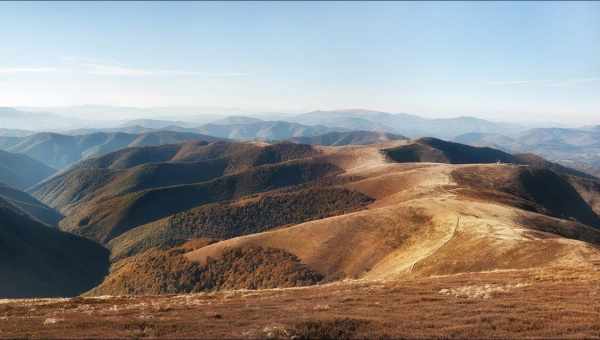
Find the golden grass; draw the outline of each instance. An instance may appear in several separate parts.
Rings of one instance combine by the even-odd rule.
[[[244,290],[185,295],[125,297],[79,298],[64,300],[14,300],[0,305],[0,337],[63,338],[67,337],[106,338],[156,337],[173,338],[257,338],[276,337],[289,338],[295,335],[307,338],[478,338],[600,338],[600,271],[578,271],[567,268],[549,268],[544,270],[518,270],[463,274],[420,279],[385,281],[350,281],[310,287],[253,291]],[[490,295],[459,293],[470,290],[477,291],[478,287],[492,287]],[[456,291],[460,294],[447,294],[446,291]]]

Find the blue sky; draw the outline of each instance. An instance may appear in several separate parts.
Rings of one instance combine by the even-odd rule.
[[[529,3],[493,2],[463,3],[356,2],[316,3],[259,2],[227,3],[139,3],[41,3],[4,3],[0,4],[0,106],[53,106],[94,104],[140,106],[217,106],[269,111],[350,108],[365,108],[438,117],[469,115],[498,120],[547,120],[582,123],[600,123],[600,3],[533,2]]]

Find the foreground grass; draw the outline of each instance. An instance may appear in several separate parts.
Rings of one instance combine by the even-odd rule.
[[[399,338],[447,337],[452,338],[519,338],[530,337],[553,338],[600,338],[600,272],[592,270],[553,269],[542,271],[503,271],[388,282],[346,282],[310,287],[253,291],[234,291],[204,294],[158,296],[23,300],[0,300],[0,337],[59,338],[125,338],[138,337],[205,338]]]

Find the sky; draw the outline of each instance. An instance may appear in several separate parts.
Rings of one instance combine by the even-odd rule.
[[[300,111],[352,108],[411,113],[429,117],[473,116],[502,121],[548,121],[578,124],[600,124],[600,2],[442,2],[422,3],[400,2],[333,2],[329,3],[279,2],[180,2],[64,2],[42,2],[20,3],[0,2],[0,106],[62,106],[90,104],[145,107],[166,106],[200,106],[238,108],[250,111]]]

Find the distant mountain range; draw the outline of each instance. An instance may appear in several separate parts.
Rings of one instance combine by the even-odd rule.
[[[237,125],[256,124],[267,121],[276,122],[282,121],[313,126],[325,126],[338,130],[362,130],[391,132],[411,137],[434,136],[442,138],[453,138],[459,135],[472,132],[510,134],[526,129],[516,124],[499,123],[471,117],[462,117],[443,119],[429,119],[405,113],[395,113],[358,109],[349,110],[317,111],[300,114],[265,114],[233,115],[222,112],[211,114],[203,113],[198,116],[190,115],[188,111],[178,119],[138,119],[130,120],[119,126],[115,125],[105,132],[130,132],[117,129],[126,127],[139,126],[148,129],[164,129],[168,127],[195,128],[206,124],[221,125]],[[0,108],[0,116],[4,124],[3,128],[61,132],[57,130],[91,129],[95,118],[109,116],[121,112],[125,115],[142,115],[158,117],[170,112],[166,109],[119,108],[99,106],[82,106],[70,108],[51,108],[55,113],[44,112],[38,109],[34,111],[20,110],[12,108]],[[92,122],[86,122],[81,119],[72,117],[89,117]],[[173,109],[172,116],[176,115],[179,110]],[[252,138],[246,133],[241,133],[246,138]],[[261,135],[253,138],[267,138]],[[105,119],[103,125],[110,124]]]
[[[283,140],[295,137],[310,137],[319,135],[334,131],[345,130],[340,128],[333,128],[321,125],[305,125],[281,121],[260,121],[256,122],[250,122],[225,125],[215,124],[206,124],[193,130],[209,135],[225,138],[247,140],[252,139],[275,140]]]
[[[106,133],[98,132],[81,135],[66,135],[54,133],[39,133],[16,140],[12,138],[4,139],[0,137],[0,148],[12,152],[26,155],[56,169],[62,169],[83,159],[101,155],[127,147],[173,144],[194,140],[213,141],[219,138],[194,133],[165,131],[155,131],[138,134],[131,134],[119,132]]]
[[[19,110],[9,107],[0,107],[0,122],[2,122],[2,129],[46,131],[51,130],[73,128],[89,124],[80,119],[65,117],[54,113],[39,111],[41,112],[32,112]]]
[[[246,140],[258,139],[269,140],[283,140],[294,137],[310,137],[325,133],[332,131],[344,131],[347,129],[341,128],[333,128],[320,125],[306,125],[284,121],[267,121],[255,118],[242,116],[232,116],[221,119],[219,119],[207,124],[196,126],[192,123],[188,122],[157,120],[152,120],[148,119],[127,121],[120,126],[113,128],[91,129],[84,129],[70,130],[63,133],[68,134],[87,134],[95,132],[109,132],[144,133],[160,131],[171,131],[203,134],[223,138]]]
[[[0,128],[0,137],[25,137],[36,133],[35,131],[25,130],[14,129],[10,129]]]
[[[203,119],[188,120],[189,115],[182,120],[154,119],[137,119],[125,121],[113,127],[64,129],[60,132],[46,133],[33,133],[32,129],[54,130],[58,121],[60,126],[72,126],[81,123],[76,120],[62,124],[69,119],[52,113],[22,111],[11,108],[0,108],[0,117],[6,125],[0,131],[0,149],[15,153],[23,153],[52,167],[62,169],[82,159],[103,154],[129,146],[175,143],[191,140],[214,140],[218,138],[244,140],[290,140],[297,143],[329,145],[367,144],[386,139],[383,134],[390,136],[405,136],[409,138],[432,137],[453,140],[467,144],[493,147],[511,153],[534,153],[565,165],[600,176],[600,126],[590,126],[578,129],[562,128],[530,128],[515,124],[496,122],[470,117],[430,119],[404,113],[392,113],[359,109],[316,111],[300,114],[282,114],[278,116],[280,120],[263,120],[255,116],[234,115],[230,116],[205,115]],[[78,108],[84,112],[99,114],[116,108],[96,106],[65,109],[72,114]],[[148,109],[121,108],[125,113],[138,114],[155,111]]]
[[[290,138],[289,141],[302,144],[319,145],[333,146],[354,145],[361,145],[378,144],[398,140],[405,140],[409,139],[400,135],[385,132],[369,131],[349,131],[347,132],[332,132],[321,135],[310,137],[298,137]]]
[[[510,136],[494,133],[469,133],[456,137],[455,141],[466,144],[481,146],[490,146],[510,152],[525,152],[537,154],[548,159],[595,175],[600,177],[600,130],[597,126],[583,129],[547,128],[532,129]]]
[[[498,123],[472,117],[462,117],[442,119],[428,119],[413,115],[401,113],[394,114],[385,112],[365,110],[338,110],[334,111],[315,111],[295,116],[287,120],[310,125],[318,124],[344,128],[350,130],[370,130],[391,132],[413,138],[417,137],[432,136],[443,138],[453,138],[459,135],[471,132],[512,134],[527,129],[516,124]]]
[[[247,121],[247,124],[240,124],[240,119],[236,119],[238,123],[228,125],[208,124],[195,128],[187,128],[168,124],[177,122],[162,121],[162,123],[142,121],[134,121],[133,124],[141,124],[148,123],[152,126],[162,126],[162,128],[150,128],[138,125],[124,126],[120,128],[102,129],[88,129],[69,131],[69,134],[47,133],[38,133],[24,137],[0,137],[0,150],[5,150],[10,152],[24,154],[56,169],[63,169],[83,159],[98,156],[127,147],[173,144],[194,140],[211,141],[227,139],[251,140],[255,139],[270,140],[284,140],[294,137],[311,137],[330,132],[341,130],[320,126],[308,126],[295,123],[264,121]]]
[[[470,132],[512,134],[527,130],[527,128],[516,124],[499,123],[471,117],[462,117],[443,119],[427,119],[415,115],[364,110],[340,110],[336,111],[317,111],[296,115],[286,115],[275,121],[267,121],[249,116],[231,116],[213,121],[210,123],[198,126],[188,122],[149,120],[136,120],[127,122],[117,129],[103,130],[101,131],[120,131],[124,132],[123,128],[167,129],[175,131],[196,132],[214,136],[235,139],[252,139],[256,138],[276,140],[298,137],[310,137],[330,132],[355,131],[367,131],[388,132],[413,138],[427,136],[433,136],[441,138],[452,138]]]

